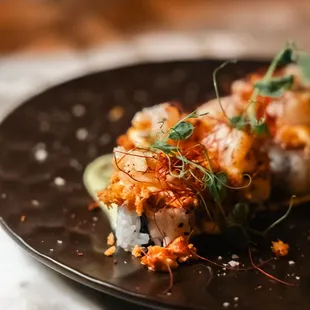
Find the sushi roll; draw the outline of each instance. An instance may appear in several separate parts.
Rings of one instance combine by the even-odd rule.
[[[200,106],[192,113],[184,113],[179,106],[168,102],[151,107],[145,108],[134,116],[131,127],[117,139],[117,145],[108,161],[111,172],[110,184],[95,192],[90,180],[97,179],[93,169],[87,169],[85,180],[92,194],[105,209],[109,210],[111,223],[117,239],[117,246],[141,258],[141,263],[154,271],[169,271],[184,262],[197,259],[196,249],[190,242],[191,234],[218,234],[230,227],[245,227],[249,217],[261,210],[261,206],[286,204],[292,195],[299,195],[299,203],[309,198],[308,180],[310,180],[310,88],[304,84],[300,70],[292,65],[276,70],[273,64],[266,73],[254,73],[243,79],[233,82],[230,96],[214,99]]]

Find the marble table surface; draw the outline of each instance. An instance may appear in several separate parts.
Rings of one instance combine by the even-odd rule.
[[[171,59],[197,58],[206,56],[228,58],[247,56],[255,56],[259,51],[242,40],[220,33],[212,37],[204,35],[156,34],[135,38],[129,41],[80,52],[61,53],[49,55],[16,55],[0,59],[0,120],[19,104],[30,96],[47,88],[54,84],[91,72],[144,61],[157,61]],[[1,277],[0,292],[0,310],[66,310],[129,309],[133,306],[77,284],[51,271],[33,259],[8,237],[0,226],[0,273]],[[275,50],[271,46],[268,50],[264,47],[263,56],[272,55]],[[135,306],[136,310],[140,308]]]

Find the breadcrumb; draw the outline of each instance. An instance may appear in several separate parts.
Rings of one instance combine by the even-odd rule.
[[[96,201],[91,203],[88,205],[88,211],[92,211],[96,209],[100,208],[99,202]]]
[[[114,246],[112,246],[108,248],[104,253],[105,256],[111,256],[115,253],[116,249],[116,247]]]
[[[176,269],[179,265],[179,263],[183,263],[187,261],[196,260],[195,252],[196,254],[196,249],[192,244],[188,244],[188,239],[182,236],[177,238],[166,247],[156,246],[149,246],[147,254],[141,258],[141,264],[147,266],[149,270],[154,271],[159,271],[166,272],[170,269]]]
[[[272,247],[271,247],[273,252],[274,252],[277,257],[282,257],[288,255],[289,247],[289,245],[280,240],[273,242],[272,243]]]
[[[109,111],[108,116],[108,117],[111,122],[115,122],[121,119],[123,116],[125,112],[124,108],[120,106],[116,106],[114,107]]]
[[[113,246],[115,243],[115,237],[112,231],[108,236],[107,239],[107,245]]]
[[[133,252],[131,252],[133,256],[137,258],[142,256],[143,254],[143,250],[140,246],[136,245],[135,246],[132,251]]]

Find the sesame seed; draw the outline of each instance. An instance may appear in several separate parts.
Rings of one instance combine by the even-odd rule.
[[[297,279],[295,280],[300,280],[300,277],[298,276],[294,277]]]
[[[63,178],[59,177],[57,177],[54,179],[54,183],[58,186],[63,186],[67,183],[66,182]]]
[[[292,266],[293,265],[295,265],[295,262],[291,260],[287,263]]]
[[[106,133],[104,134],[100,137],[98,141],[100,145],[107,145],[111,140],[111,136],[108,134]]]
[[[233,260],[232,260],[228,263],[231,267],[235,267],[239,266],[239,262],[237,262]]]
[[[239,297],[234,297],[234,301],[238,301],[239,299]]]
[[[224,308],[228,308],[230,305],[230,303],[228,302],[224,302],[223,305]]]
[[[81,105],[82,104],[78,104],[74,106],[73,106],[72,110],[72,114],[76,117],[81,117],[85,114],[86,110],[85,106]]]
[[[77,160],[73,158],[73,159],[70,160],[69,165],[73,168],[77,170],[82,170],[83,168],[83,166],[77,161],[79,160]]]
[[[58,245],[59,244],[62,244],[64,242],[61,240],[57,240]]]
[[[36,151],[35,149],[34,155],[35,159],[40,162],[44,162],[47,159],[48,155],[47,151],[44,149],[37,149]]]
[[[76,133],[76,138],[81,141],[85,140],[87,138],[88,134],[88,133],[87,129],[83,128],[81,128],[77,130]]]

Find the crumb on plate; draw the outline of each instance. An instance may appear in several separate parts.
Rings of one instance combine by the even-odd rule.
[[[112,246],[108,248],[104,253],[105,256],[111,256],[115,253],[116,249],[116,247],[114,246]]]
[[[135,246],[132,251],[133,252],[131,252],[133,256],[137,258],[137,257],[141,257],[143,255],[143,251],[142,247],[141,247],[137,245],[135,245]]]
[[[88,211],[92,211],[100,207],[98,202],[95,201],[95,202],[90,203],[88,206]]]
[[[282,257],[287,255],[289,250],[289,245],[280,240],[273,242],[272,243],[272,250],[276,255],[278,257]]]
[[[110,233],[107,238],[107,245],[113,246],[115,243],[115,237],[113,233],[114,232],[110,232]]]

